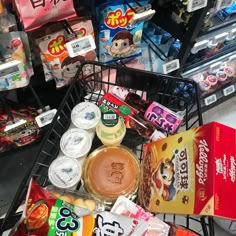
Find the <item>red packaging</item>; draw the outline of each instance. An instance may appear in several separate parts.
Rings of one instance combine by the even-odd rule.
[[[104,113],[110,110],[114,111],[118,116],[122,116],[124,120],[126,127],[127,128],[131,128],[130,123],[130,116],[132,116],[138,113],[138,111],[127,104],[113,95],[109,93],[107,93],[102,97],[98,103],[98,105],[101,111]]]
[[[152,212],[159,212],[181,214],[189,214],[217,216],[236,220],[236,205],[233,204],[236,193],[236,130],[217,122],[213,122],[157,141],[144,146],[144,150],[139,191],[139,202],[147,209]]]

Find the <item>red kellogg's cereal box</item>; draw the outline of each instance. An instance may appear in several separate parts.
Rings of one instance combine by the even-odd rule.
[[[213,215],[232,219],[236,219],[236,205],[233,204],[236,193],[236,130],[216,122],[213,122],[202,126],[145,145],[142,164],[141,177],[139,192],[139,202],[147,209],[152,212],[158,212],[182,214]]]

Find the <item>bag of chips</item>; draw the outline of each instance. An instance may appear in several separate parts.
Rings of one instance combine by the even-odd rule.
[[[29,235],[40,236],[53,235],[74,236],[78,235],[83,236],[104,235],[115,236],[122,235],[126,236],[131,235],[142,235],[148,226],[147,222],[131,218],[110,213],[111,212],[98,212],[83,216],[79,215],[80,208],[76,206],[57,198],[51,193],[42,188],[35,182],[31,180],[27,196],[23,217],[20,223],[17,224],[10,234],[10,236],[25,236]]]
[[[31,1],[25,0],[15,0],[14,3],[17,9],[20,19],[23,23],[25,30],[28,31],[38,28],[46,24],[46,23],[58,21],[76,16],[76,14],[73,3],[73,0],[29,0]]]

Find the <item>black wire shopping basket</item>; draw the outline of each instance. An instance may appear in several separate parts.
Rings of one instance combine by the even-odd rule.
[[[86,62],[82,64],[58,109],[58,111],[51,124],[45,137],[39,152],[31,169],[26,173],[24,178],[21,183],[12,203],[3,221],[0,233],[7,229],[12,227],[20,217],[21,213],[16,213],[19,206],[24,202],[29,184],[29,180],[33,177],[37,183],[44,187],[50,184],[48,178],[48,169],[51,162],[58,156],[60,150],[59,142],[61,137],[70,125],[71,119],[71,111],[76,104],[83,101],[97,102],[103,94],[111,90],[114,85],[116,85],[144,93],[148,101],[156,101],[173,110],[183,112],[184,116],[184,120],[180,129],[184,131],[196,126],[202,125],[202,117],[200,107],[198,88],[196,84],[191,80],[184,79],[130,68],[118,65],[107,65],[97,62]],[[199,235],[214,235],[213,221],[212,217],[181,216],[177,215],[158,214],[157,216],[166,221],[179,224],[193,231]],[[142,145],[146,140],[139,138],[135,131],[128,130],[126,135],[122,143],[123,144],[139,154],[140,162],[142,157]],[[91,151],[101,145],[100,141],[95,137]],[[86,70],[86,76],[83,75]]]

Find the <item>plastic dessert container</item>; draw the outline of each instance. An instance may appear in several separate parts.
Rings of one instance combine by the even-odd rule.
[[[48,173],[49,179],[52,184],[56,187],[62,189],[73,189],[77,186],[81,179],[82,172],[82,168],[77,161],[78,160],[68,157],[64,156],[56,159],[52,162],[49,168]]]
[[[77,128],[72,128],[74,129],[70,129],[63,134],[60,141],[60,146],[61,150],[66,156],[74,158],[81,158],[86,157],[91,148],[92,144],[92,140],[90,136],[87,131]]]
[[[108,207],[112,205],[120,195],[124,195],[128,198],[132,198],[135,194],[137,190],[139,181],[140,169],[139,161],[133,152],[124,146],[122,145],[120,146],[102,146],[97,149],[91,153],[85,161],[83,167],[83,175],[82,177],[84,185],[85,191],[92,195],[96,198],[104,202]]]
[[[89,102],[81,102],[74,107],[71,114],[71,119],[72,123],[71,128],[79,128],[87,131],[93,139],[95,134],[96,127],[101,118],[101,112],[99,108],[94,104]]]

